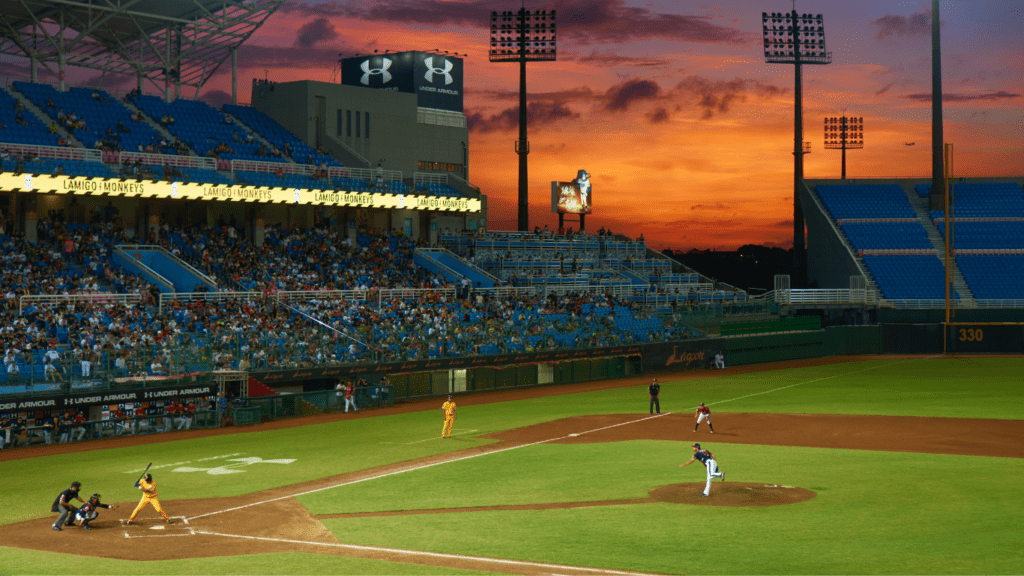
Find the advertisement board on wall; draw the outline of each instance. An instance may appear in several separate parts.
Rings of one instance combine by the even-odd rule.
[[[0,191],[29,192],[119,197],[160,198],[179,200],[205,200],[308,205],[347,206],[392,209],[405,209],[462,212],[480,212],[481,203],[480,199],[439,197],[416,195],[400,195],[380,193],[232,185],[217,185],[201,183],[125,180],[114,178],[98,178],[2,173],[0,177]]]
[[[590,214],[592,210],[592,189],[590,181],[590,174],[585,170],[581,169],[574,180],[568,182],[552,181],[552,212],[564,214]]]
[[[416,94],[419,107],[445,110],[463,113],[464,64],[461,58],[449,55],[410,51],[383,55],[378,54],[348,58],[341,60],[342,84],[347,85]]]

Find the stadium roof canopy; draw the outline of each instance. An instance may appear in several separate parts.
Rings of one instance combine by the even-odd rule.
[[[161,86],[166,80],[200,88],[223,62],[277,10],[284,0],[0,0],[0,54],[26,57],[44,66],[59,79],[66,65],[145,78]]]

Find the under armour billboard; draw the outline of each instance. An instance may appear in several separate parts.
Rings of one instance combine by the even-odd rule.
[[[347,85],[397,91],[416,94],[420,107],[446,110],[463,113],[463,59],[450,56],[419,52],[404,52],[392,54],[348,58],[341,61],[342,84]]]
[[[590,214],[592,210],[592,192],[589,173],[582,169],[578,171],[577,178],[569,182],[552,181],[552,212],[566,214]]]

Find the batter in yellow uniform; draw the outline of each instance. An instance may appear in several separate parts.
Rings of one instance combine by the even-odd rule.
[[[173,524],[173,522],[162,509],[158,498],[156,485],[151,474],[146,474],[144,477],[135,483],[136,487],[143,491],[143,496],[138,505],[131,515],[126,524],[132,524],[136,516],[147,504],[151,504],[154,508],[164,519],[169,524]]]
[[[456,419],[456,404],[452,399],[450,394],[447,401],[442,406],[442,410],[444,417],[444,424],[442,430],[442,438],[450,438],[455,419]]]

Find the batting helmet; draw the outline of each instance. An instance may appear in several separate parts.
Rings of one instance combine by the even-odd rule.
[[[699,449],[700,449],[700,445],[699,443],[695,443],[691,445],[693,446],[692,447]]]
[[[99,501],[100,497],[100,494],[96,493],[94,493],[90,496],[89,501],[94,500]]]
[[[147,473],[144,478],[148,482],[152,481],[152,475]]]

